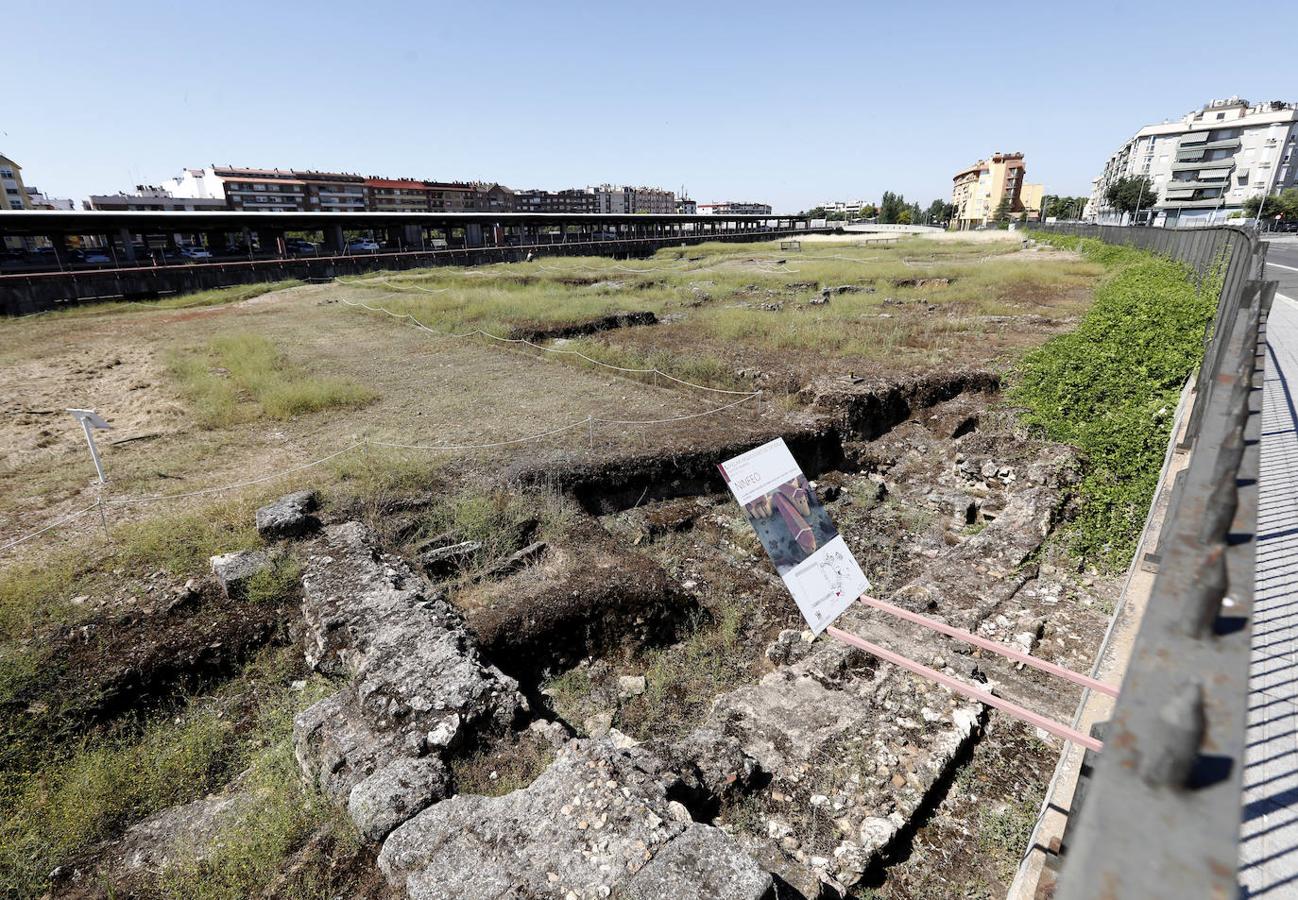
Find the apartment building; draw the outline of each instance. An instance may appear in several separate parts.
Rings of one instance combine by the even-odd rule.
[[[618,214],[648,213],[655,214],[672,214],[676,212],[676,198],[674,192],[652,187],[617,186],[609,184],[603,184],[595,187],[587,188],[597,199],[597,208],[594,212]]]
[[[226,209],[224,198],[174,197],[160,186],[148,185],[137,185],[134,193],[121,192],[111,195],[91,195],[83,204],[83,208],[91,210],[122,211],[212,211]]]
[[[1145,126],[1108,158],[1100,175],[1092,183],[1092,193],[1083,215],[1088,219],[1108,223],[1128,222],[1133,216],[1114,209],[1105,197],[1109,188],[1121,178],[1147,177],[1157,195],[1151,209],[1133,214],[1138,220],[1168,227],[1212,224],[1243,216],[1243,203],[1251,197],[1273,194],[1298,184],[1298,108],[1292,102],[1272,101],[1254,104],[1237,96],[1213,101],[1177,120]]]
[[[389,212],[425,212],[432,211],[431,199],[432,189],[422,181],[407,179],[366,178],[364,182],[367,208],[372,211]]]
[[[337,211],[346,212],[365,211],[367,207],[366,179],[360,175],[350,174],[294,170],[293,175],[302,180],[305,190],[307,208],[313,211]]]
[[[628,214],[632,212],[633,194],[633,189],[624,186],[620,187],[609,184],[604,184],[587,189],[596,197],[597,207],[596,212],[607,214]]]
[[[515,207],[515,193],[510,189],[497,183],[479,183],[474,185],[475,193],[473,200],[475,210],[482,211],[511,212]]]
[[[709,204],[699,204],[697,210],[699,215],[768,215],[772,213],[772,207],[767,204],[743,201],[723,201]]]
[[[31,208],[30,199],[23,182],[21,173],[22,167],[7,156],[0,154],[0,186],[3,190],[4,210],[19,210]]]
[[[442,182],[424,181],[423,184],[427,191],[430,207],[434,211],[469,211],[477,208],[477,185],[465,182]]]
[[[551,192],[543,189],[531,189],[515,192],[515,210],[522,212],[557,213],[599,213],[599,201],[595,194],[585,189],[575,188]]]
[[[182,170],[181,175],[164,183],[162,189],[174,197],[223,200],[227,209],[251,211],[366,211],[365,179],[359,175],[299,170],[261,169],[211,166],[206,168]]]
[[[674,192],[652,187],[641,186],[632,189],[631,211],[635,213],[656,214],[674,214],[676,210],[676,198]]]
[[[985,225],[993,221],[1004,200],[1009,199],[1008,210],[1014,219],[1024,214],[1031,218],[1039,218],[1044,189],[1043,185],[1026,183],[1026,166],[1023,153],[1002,153],[998,151],[987,159],[983,159],[957,173],[953,178],[952,203],[955,208],[954,221],[958,229],[965,230]],[[1025,204],[1025,194],[1032,205]]]
[[[698,212],[698,205],[696,201],[683,196],[676,201],[676,213],[683,215],[696,215]]]
[[[857,217],[862,215],[864,210],[868,207],[875,206],[871,202],[863,200],[851,200],[847,201],[828,201],[820,205],[828,213],[843,213],[850,217]]]
[[[75,209],[75,202],[69,198],[61,198],[49,196],[33,185],[26,188],[31,209],[42,210],[61,210],[70,211]]]

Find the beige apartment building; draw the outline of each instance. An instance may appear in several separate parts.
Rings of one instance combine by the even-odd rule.
[[[957,173],[953,179],[952,203],[956,209],[953,220],[959,230],[975,228],[990,223],[1003,200],[1009,197],[1009,212],[1014,219],[1024,214],[1029,219],[1039,218],[1044,192],[1044,185],[1025,183],[1026,169],[1023,153],[996,153]]]
[[[3,210],[19,210],[31,208],[30,200],[22,179],[21,166],[6,156],[0,153],[0,186],[3,190],[4,196]]]

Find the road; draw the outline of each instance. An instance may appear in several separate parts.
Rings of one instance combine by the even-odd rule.
[[[1264,388],[1257,538],[1256,586],[1247,743],[1241,837],[1241,897],[1289,897],[1298,895],[1298,422],[1294,394],[1298,389],[1298,240],[1284,239],[1270,242],[1266,277],[1280,282],[1267,327],[1267,353]]]
[[[1279,281],[1278,293],[1285,295],[1298,302],[1298,238],[1286,238],[1269,242],[1267,257],[1268,262],[1266,278]]]

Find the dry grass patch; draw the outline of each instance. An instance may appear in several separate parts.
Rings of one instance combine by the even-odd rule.
[[[175,353],[169,361],[169,369],[204,428],[226,427],[263,416],[280,420],[329,408],[361,406],[373,401],[378,396],[367,388],[342,378],[312,376],[287,360],[273,342],[263,336],[251,333],[235,333],[215,338],[199,354]]]

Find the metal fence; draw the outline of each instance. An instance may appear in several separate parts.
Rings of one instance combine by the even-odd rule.
[[[1264,328],[1276,284],[1261,281],[1266,244],[1240,228],[1159,229],[1058,224],[1039,226],[1039,230],[1141,248],[1186,264],[1205,285],[1222,279],[1217,314],[1194,386],[1193,406],[1178,450],[1191,454],[1174,487],[1160,533],[1157,573],[1111,720],[1104,727],[1104,745],[1080,809],[1073,809],[1064,845],[1058,900],[1097,900],[1101,898],[1232,898],[1236,896],[1253,596]]]

